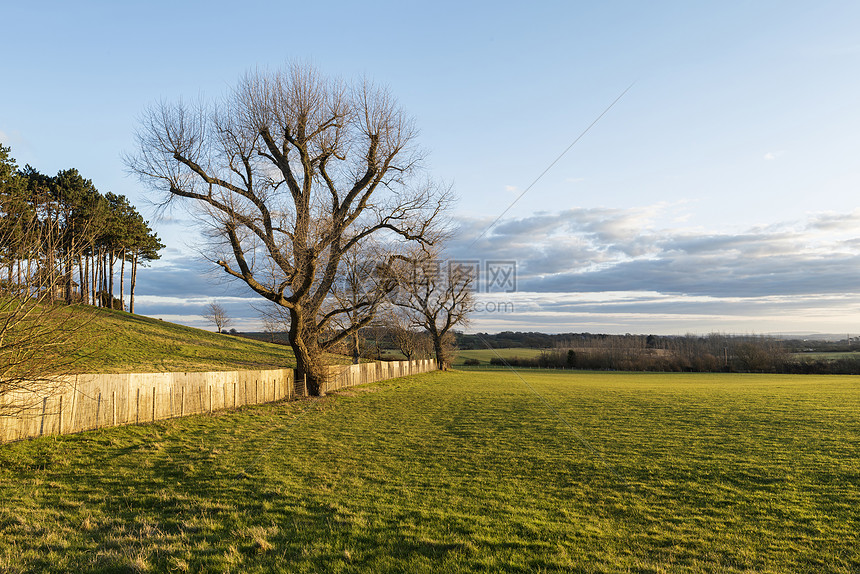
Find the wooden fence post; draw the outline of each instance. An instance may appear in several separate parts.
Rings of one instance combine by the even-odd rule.
[[[152,421],[156,421],[156,388],[154,385],[152,388]]]
[[[111,426],[115,427],[116,425],[116,391],[112,391],[112,424]]]
[[[47,413],[47,405],[48,397],[43,397],[43,405],[41,421],[40,425],[39,436],[44,436],[45,421]],[[21,416],[19,428],[21,434],[23,437],[24,427],[23,407],[21,411]]]
[[[140,389],[138,386],[136,394],[136,424],[139,424],[140,420]]]

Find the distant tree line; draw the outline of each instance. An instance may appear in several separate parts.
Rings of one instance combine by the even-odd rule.
[[[516,347],[535,348],[553,348],[558,344],[566,341],[571,337],[577,337],[577,334],[549,334],[537,332],[517,332],[507,331],[494,334],[481,333],[475,334],[456,333],[457,346],[462,350],[486,349],[488,344],[494,348],[512,348]],[[589,333],[584,335],[591,336]]]
[[[848,357],[834,359],[806,358],[795,353],[804,347],[808,347],[809,343],[795,340],[782,340],[766,336],[712,334],[704,336],[607,335],[583,334],[550,335],[527,333],[520,337],[513,333],[503,333],[499,339],[514,347],[526,346],[521,343],[526,340],[541,340],[553,344],[536,357],[523,358],[491,359],[490,364],[526,367],[637,371],[678,372],[734,372],[812,374],[860,374],[860,359]],[[480,334],[476,336],[460,335],[461,345],[468,344],[472,337],[496,348],[496,336]]]
[[[44,175],[29,165],[19,170],[7,147],[0,145],[0,234],[5,239],[0,246],[0,283],[5,291],[26,290],[39,292],[39,298],[51,303],[61,301],[124,309],[126,265],[130,268],[129,283],[130,290],[129,311],[134,312],[134,297],[138,267],[142,264],[159,258],[158,252],[165,246],[125,196],[99,192],[90,180],[86,179],[75,169],[62,170],[54,176]],[[119,287],[119,297],[115,297],[117,282]]]
[[[680,336],[594,334],[589,332],[552,334],[536,332],[505,331],[493,334],[486,333],[466,334],[460,332],[456,333],[457,346],[463,350],[486,349],[488,345],[493,348],[514,348],[519,347],[539,349],[551,349],[564,346],[573,347],[591,342],[617,338],[639,341],[644,337],[648,345],[655,346],[661,341],[670,341]],[[782,345],[791,352],[843,352],[860,350],[860,337],[849,336],[840,340],[778,338]],[[718,333],[714,333],[704,336],[686,334],[680,338],[695,339],[708,338],[716,341],[720,338],[744,339],[754,341],[762,337],[757,335],[729,335]]]

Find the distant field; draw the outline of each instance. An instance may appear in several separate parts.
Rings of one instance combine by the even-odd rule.
[[[545,350],[530,348],[503,348],[499,349],[491,349],[459,350],[454,365],[463,365],[466,359],[475,359],[480,361],[485,364],[489,364],[491,359],[499,356],[505,359],[508,359],[516,357],[521,358],[531,358],[539,355]]]
[[[860,358],[860,352],[856,351],[850,352],[808,352],[794,353],[793,356],[796,359],[823,360],[856,359]]]
[[[860,377],[691,374],[647,374],[522,371],[524,381],[511,373],[454,371],[397,380],[327,398],[272,405],[132,427],[4,445],[0,457],[0,572],[398,572],[762,572],[860,572]]]

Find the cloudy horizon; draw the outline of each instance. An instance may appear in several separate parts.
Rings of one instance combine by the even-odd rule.
[[[847,333],[859,330],[854,318],[860,310],[860,295],[853,291],[860,262],[860,241],[852,234],[860,225],[860,210],[844,214],[826,212],[812,213],[804,220],[769,223],[731,232],[688,228],[679,223],[679,206],[656,204],[626,209],[567,209],[554,212],[540,211],[524,217],[504,219],[488,229],[494,218],[459,218],[456,239],[449,244],[448,255],[455,260],[512,265],[516,268],[515,292],[500,288],[487,289],[486,276],[478,284],[477,311],[465,332],[532,331],[678,334],[720,332],[747,334]],[[211,328],[202,316],[209,302],[216,300],[229,311],[238,330],[260,330],[259,310],[265,302],[198,254],[191,253],[194,239],[182,248],[169,248],[163,260],[140,273],[136,306],[141,313],[197,327]],[[190,222],[175,218],[170,221],[188,233]]]

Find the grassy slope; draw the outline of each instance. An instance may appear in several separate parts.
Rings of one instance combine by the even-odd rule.
[[[523,375],[540,398],[519,378],[496,371],[437,373],[374,385],[369,390],[323,399],[259,406],[233,412],[5,445],[0,456],[0,572],[38,571],[409,572],[855,572],[860,570],[860,381],[855,377],[527,372]]]
[[[73,367],[79,372],[156,372],[224,370],[293,367],[296,363],[289,347],[245,339],[179,325],[125,312],[87,307],[80,311],[83,325],[74,335],[74,346],[81,358]]]

